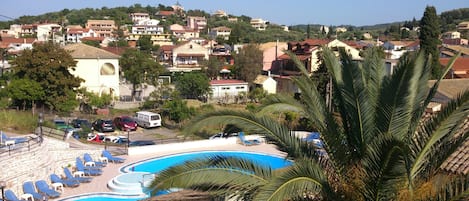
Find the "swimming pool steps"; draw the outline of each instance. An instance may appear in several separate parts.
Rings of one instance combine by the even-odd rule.
[[[131,172],[129,173],[125,173],[118,176],[109,181],[107,185],[109,189],[117,193],[120,193],[128,195],[143,195],[147,193],[146,191],[146,187],[148,187],[154,177],[154,175],[146,172]]]

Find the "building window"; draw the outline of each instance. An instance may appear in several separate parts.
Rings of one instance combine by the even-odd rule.
[[[114,75],[115,73],[115,68],[113,64],[109,63],[106,63],[102,65],[100,70],[100,74],[103,75]]]
[[[238,86],[235,88],[239,90],[240,89],[244,89],[246,87],[242,86]]]
[[[230,87],[223,87],[220,89],[225,90],[230,90]]]

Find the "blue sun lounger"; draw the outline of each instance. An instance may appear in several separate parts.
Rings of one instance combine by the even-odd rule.
[[[80,171],[84,173],[84,175],[93,176],[101,175],[102,174],[102,170],[96,166],[92,167],[85,166],[82,160],[78,157],[76,159],[76,167],[77,171]]]
[[[61,193],[49,187],[49,186],[45,180],[37,180],[35,183],[36,188],[38,191],[38,192],[43,194],[49,197],[50,198],[56,198],[60,196],[61,194]]]
[[[54,183],[60,183],[67,187],[76,187],[80,185],[80,182],[74,178],[72,179],[63,179],[59,177],[59,176],[55,174],[51,174],[50,177],[51,182]]]
[[[77,181],[81,183],[87,183],[92,181],[92,178],[90,177],[83,177],[79,176],[75,177],[68,168],[64,168],[64,173],[66,177],[67,180],[73,180]]]
[[[10,190],[7,190],[3,193],[5,193],[5,199],[9,201],[25,201],[27,200],[21,199],[19,199],[14,192]]]
[[[36,191],[35,187],[32,181],[28,181],[23,183],[23,192],[26,194],[31,194],[33,196],[34,200],[48,200],[48,197]]]
[[[99,167],[103,167],[107,165],[107,163],[99,161],[94,161],[90,154],[86,153],[84,155],[84,160],[85,164],[89,163]]]
[[[244,132],[239,132],[238,136],[241,143],[242,144],[248,146],[253,145],[257,145],[262,143],[260,141],[256,139],[250,140],[245,139],[245,137]]]
[[[112,155],[109,151],[105,150],[102,151],[102,156],[107,158],[109,162],[118,163],[122,163],[126,160],[124,158],[116,157]]]

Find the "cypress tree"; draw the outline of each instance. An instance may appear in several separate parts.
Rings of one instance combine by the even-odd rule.
[[[439,61],[439,53],[438,46],[441,42],[440,43],[439,36],[441,31],[439,19],[438,15],[437,15],[435,7],[431,6],[427,6],[420,22],[420,33],[419,37],[420,41],[420,48],[426,53],[427,57],[431,57],[432,65],[432,78],[434,79],[440,76],[442,70]]]

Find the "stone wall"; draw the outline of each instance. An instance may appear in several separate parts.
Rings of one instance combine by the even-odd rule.
[[[6,189],[9,189],[15,192],[18,196],[23,194],[22,187],[23,182],[28,181],[45,180],[50,183],[49,175],[53,173],[60,175],[63,175],[63,167],[68,167],[72,169],[75,164],[76,157],[80,157],[83,158],[83,153],[89,153],[95,160],[100,156],[102,149],[94,148],[84,149],[70,148],[69,143],[56,139],[45,137],[43,143],[31,145],[29,151],[27,148],[23,151],[13,152],[9,155],[4,155],[0,156],[1,168],[0,180],[6,181]]]

